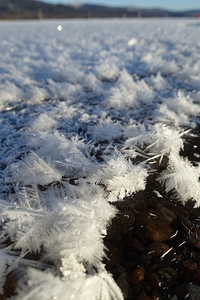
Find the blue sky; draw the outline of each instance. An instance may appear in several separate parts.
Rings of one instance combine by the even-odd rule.
[[[150,8],[155,7],[164,8],[174,10],[200,9],[200,0],[134,0],[136,1],[130,0],[79,0],[40,0],[44,2],[58,4],[58,3],[67,4],[87,3],[94,4],[102,4],[112,6],[134,6]]]

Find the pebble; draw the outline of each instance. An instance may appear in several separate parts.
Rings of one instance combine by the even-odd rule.
[[[184,260],[182,264],[184,269],[187,271],[185,272],[193,273],[193,272],[198,270],[198,266],[194,261],[187,259],[185,260]]]
[[[106,252],[106,264],[110,267],[118,266],[122,260],[122,250],[118,245],[107,242],[105,246],[106,246],[107,251]]]
[[[200,286],[200,267],[199,265],[197,271],[195,271],[194,276],[194,282],[195,284],[199,284]]]
[[[119,217],[121,225],[121,226],[127,228],[125,227],[129,228],[127,227],[132,227],[135,221],[135,217],[133,213],[130,211],[125,211],[120,214],[120,219]]]
[[[108,228],[107,231],[107,239],[115,242],[120,242],[122,237],[121,232],[120,234],[120,229],[119,222],[118,218],[114,218],[112,222]]]
[[[147,281],[149,284],[152,290],[156,291],[157,293],[162,294],[164,285],[165,285],[165,280],[163,279],[161,275],[155,272],[151,273],[149,273],[147,277]]]
[[[168,281],[172,280],[175,276],[176,276],[177,272],[174,268],[169,267],[165,266],[167,267],[163,267],[158,270],[158,273],[162,276]]]
[[[195,229],[195,233],[194,231],[190,236],[189,234],[189,241],[190,245],[191,245],[196,248],[200,250],[200,229]]]
[[[164,207],[161,207],[159,211],[164,219],[170,224],[177,218],[176,214],[172,211],[166,207],[162,206]]]
[[[151,300],[151,298],[149,298],[147,294],[145,292],[141,292],[137,298],[136,300]]]
[[[175,297],[176,295],[178,299],[184,299],[185,291],[184,293],[184,288],[180,285],[177,284],[175,288],[175,292],[174,290],[175,294]]]
[[[139,227],[143,226],[146,230],[145,236],[149,241],[156,242],[162,242],[167,240],[174,234],[174,230],[170,227],[169,222],[160,214],[155,210],[148,210],[141,212],[136,218],[136,225]]]
[[[191,284],[190,286],[189,284],[189,299],[192,300],[199,300],[200,298],[200,287],[196,285]]]
[[[119,277],[116,282],[120,288],[122,292],[124,299],[128,299],[129,297],[129,289],[130,287],[129,282],[128,284],[126,277],[127,279],[127,273],[125,272],[123,273],[119,276]]]
[[[159,256],[159,257],[161,256],[169,250],[169,246],[166,243],[162,242],[155,242],[150,244],[146,247],[146,249],[147,253],[151,255],[156,257]]]
[[[162,300],[162,296],[156,291],[152,291],[152,298],[150,299],[155,300]]]
[[[136,252],[130,249],[127,249],[127,250],[123,252],[123,256],[122,265],[128,268],[137,266],[140,262],[140,255]]]
[[[145,269],[143,265],[138,265],[138,266],[128,273],[127,278],[128,282],[135,286],[139,285],[144,279],[145,273]]]

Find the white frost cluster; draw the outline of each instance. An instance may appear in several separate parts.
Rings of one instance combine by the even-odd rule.
[[[162,172],[158,180],[166,186],[165,190],[168,192],[174,189],[178,193],[182,202],[185,203],[189,200],[192,199],[196,201],[196,206],[199,206],[200,200],[200,184],[199,180],[200,176],[200,166],[196,167],[194,166],[186,159],[181,158],[180,156],[172,152],[171,152],[169,156],[169,161],[168,166],[166,170]]]

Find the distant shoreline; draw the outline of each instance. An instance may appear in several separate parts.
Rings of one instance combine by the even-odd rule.
[[[135,7],[112,7],[100,5],[96,5],[84,4],[79,6],[67,5],[58,5],[45,3],[41,1],[26,0],[22,0],[13,2],[12,0],[0,0],[0,20],[10,20],[41,19],[86,19],[97,18],[101,19],[106,18],[200,18],[200,9],[195,10],[181,11],[170,11],[162,9],[157,8],[151,9],[146,9]]]

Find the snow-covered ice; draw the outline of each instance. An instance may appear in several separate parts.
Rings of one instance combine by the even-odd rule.
[[[198,162],[193,164],[180,156],[180,150],[184,148],[184,138],[199,124],[200,106],[200,23],[196,20],[179,19],[128,20],[67,20],[0,22],[0,136],[1,140],[0,157],[0,208],[1,220],[0,281],[1,293],[7,276],[12,270],[16,271],[17,290],[18,294],[14,299],[105,300],[123,299],[122,294],[102,262],[105,249],[102,241],[110,221],[117,212],[111,203],[144,189],[148,175],[153,172],[152,161],[162,163],[163,157],[168,157],[168,166],[160,175],[158,179],[166,191],[175,190],[183,203],[192,198],[196,201],[196,206],[200,206],[200,167]]]

